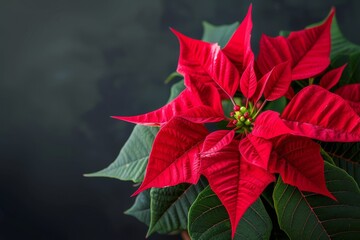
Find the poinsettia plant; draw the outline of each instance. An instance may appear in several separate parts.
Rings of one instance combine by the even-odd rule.
[[[171,29],[180,42],[180,53],[177,70],[170,78],[177,76],[183,79],[173,84],[169,102],[159,109],[136,116],[114,116],[114,118],[136,124],[134,130],[115,161],[105,169],[87,176],[112,177],[141,184],[135,192],[136,199],[134,205],[126,213],[135,217],[149,226],[148,234],[185,232],[193,239],[354,239],[360,235],[360,193],[359,189],[360,171],[360,47],[347,41],[342,35],[335,20],[335,9],[321,22],[299,31],[283,32],[277,37],[261,36],[258,56],[254,55],[250,44],[252,27],[252,5],[240,24],[217,26],[205,23],[203,40],[196,40]]]

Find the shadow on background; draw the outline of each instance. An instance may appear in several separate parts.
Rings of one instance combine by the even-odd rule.
[[[0,2],[0,102],[1,106],[0,131],[0,239],[145,239],[147,227],[130,216],[122,214],[135,200],[129,197],[135,190],[131,183],[105,178],[84,178],[81,174],[101,170],[113,161],[132,130],[133,125],[111,119],[110,115],[127,115],[143,113],[159,107],[167,101],[170,86],[163,83],[167,75],[176,69],[178,54],[178,42],[169,30],[169,26],[195,38],[201,38],[203,20],[216,24],[224,24],[241,21],[245,14],[250,1],[239,0],[217,1],[164,0],[142,1],[109,0],[105,1],[85,0],[49,1],[45,0],[23,1],[18,0]],[[360,43],[360,32],[351,30],[360,26],[360,2],[355,0],[339,0],[335,1],[309,0],[294,1],[276,0],[267,1],[253,0],[253,47],[256,51],[261,32],[275,37],[279,30],[291,30],[300,29],[325,17],[332,6],[337,6],[337,18],[345,36],[354,42]],[[180,239],[156,234],[148,239]]]

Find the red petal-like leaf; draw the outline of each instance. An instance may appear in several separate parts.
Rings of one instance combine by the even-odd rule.
[[[246,68],[241,77],[240,82],[240,89],[244,96],[244,97],[249,98],[251,98],[255,93],[257,87],[257,83],[256,74],[255,75],[253,60],[252,61]]]
[[[287,92],[290,86],[291,82],[291,69],[290,64],[289,62],[285,62],[275,66],[271,72],[269,77],[267,79],[266,84],[265,82],[264,95],[265,99],[269,101],[273,101],[285,95]]]
[[[269,171],[272,173],[280,173],[283,181],[288,184],[295,186],[302,191],[307,191],[324,195],[336,200],[336,199],[328,190],[326,186],[324,174],[324,161],[320,154],[320,146],[310,139],[302,137],[287,135],[273,140],[274,148],[269,164]]]
[[[182,116],[190,121],[198,123],[211,122],[217,122],[224,119],[220,96],[216,88],[208,84],[198,84],[198,83],[193,86],[196,91],[191,92],[188,88],[183,91],[172,101],[160,108],[151,112],[145,114],[134,116],[113,116],[113,118],[137,124],[156,126],[163,125],[175,116]]]
[[[274,37],[270,37],[262,34],[260,41],[260,45],[259,54],[257,60],[257,66],[262,74],[268,73],[275,66],[281,63],[289,61],[292,66],[292,56],[286,38],[282,36]]]
[[[329,90],[335,86],[339,81],[341,77],[343,71],[346,66],[346,64],[338,68],[333,69],[324,74],[320,80],[319,85],[328,90]]]
[[[178,116],[182,117],[182,118],[195,123],[205,123],[218,122],[224,120],[225,118],[223,114],[216,111],[212,108],[207,106],[197,106],[192,108],[186,112]]]
[[[293,132],[285,123],[280,117],[280,114],[277,112],[269,110],[262,112],[256,119],[254,123],[254,127],[252,133],[253,135],[267,139],[273,138],[279,136],[286,134],[292,134]]]
[[[185,182],[195,184],[198,180],[200,176],[200,164],[198,156],[202,148],[202,144],[208,132],[206,128],[202,125],[193,123],[181,118],[178,117],[174,118],[161,128],[154,141],[143,183],[133,195],[135,195],[146,189],[154,187],[160,188],[161,187],[173,186]]]
[[[258,137],[257,137],[252,134],[248,134],[246,137],[241,140],[239,146],[239,150],[244,160],[252,164],[267,170],[268,162],[269,160],[272,147],[272,143],[269,141],[265,139]]]
[[[203,84],[196,81],[193,86],[192,94],[194,99],[201,99],[201,103],[204,104],[199,106],[194,106],[194,107],[178,115],[190,121],[197,123],[204,123],[217,122],[222,120],[225,118],[221,102],[221,98],[218,91],[215,86],[208,83]],[[190,77],[192,76],[187,76]]]
[[[360,118],[345,100],[339,96],[328,91],[321,87],[314,85],[302,89],[289,103],[283,111],[281,118],[288,128],[292,129],[294,134],[301,136],[305,136],[323,141],[330,141],[349,142],[360,141]]]
[[[266,84],[271,75],[273,69],[271,70],[260,78],[260,80],[258,81],[256,90],[253,96],[254,103],[257,103],[260,99],[262,96],[266,86]]]
[[[209,83],[203,84],[205,83],[198,82],[195,80],[193,80],[194,83],[192,87],[193,91],[192,90],[193,98],[197,99],[201,99],[200,100],[203,106],[204,105],[209,106],[214,109],[215,112],[217,112],[217,115],[223,115],[223,110],[222,106],[221,97],[217,88],[213,84]],[[194,78],[194,77],[189,75],[185,77],[185,79]]]
[[[208,43],[203,41],[190,38],[174,30],[172,30],[179,40],[180,44],[180,54],[177,71],[182,74],[196,76],[195,80],[204,82],[208,82],[212,79],[229,97],[233,96],[238,88],[240,80],[240,76],[238,70],[222,51],[219,45]],[[185,80],[185,85],[191,89],[193,84],[194,83]]]
[[[269,183],[275,180],[274,176],[263,169],[254,165],[253,165],[242,159],[238,149],[239,141],[232,141],[232,143],[225,147],[218,153],[201,159],[201,171],[208,180],[211,188],[216,194],[227,210],[230,219],[232,232],[232,237],[234,237],[238,223],[245,212],[258,198]]]
[[[158,126],[165,123],[170,120],[173,116],[179,115],[200,104],[200,101],[194,97],[190,90],[186,89],[180,93],[174,100],[162,107],[158,109],[148,113],[135,116],[113,116],[113,118],[133,123],[138,124],[153,126]]]
[[[334,92],[337,94],[347,101],[357,114],[360,115],[360,84],[350,84],[339,88]]]
[[[288,99],[291,100],[295,95],[294,89],[290,86],[287,92],[284,96]]]
[[[333,8],[327,19],[321,25],[303,30],[299,31],[291,32],[287,39],[288,41],[289,47],[292,54],[293,62],[292,79],[297,80],[312,77],[320,73],[327,68],[330,62],[330,51],[331,45],[330,32],[332,19],[335,13]]]
[[[355,83],[357,84],[349,84],[339,88],[334,92],[339,95],[344,99],[347,100],[354,102],[360,102],[360,83]]]
[[[360,141],[360,118],[348,103],[338,95],[334,94],[319,86],[312,85],[300,91],[289,103],[285,108],[280,118],[278,113],[271,111],[265,111],[258,116],[255,121],[252,133],[256,136],[262,137],[267,139],[286,134],[290,134],[307,137],[323,141],[344,142],[351,142]]]
[[[251,17],[252,15],[252,5],[250,5],[246,16],[232,36],[225,47],[224,46],[223,51],[228,58],[232,61],[239,71],[243,71],[250,62],[254,55],[251,49],[251,36],[252,26],[253,26]]]
[[[204,156],[215,153],[219,151],[230,143],[233,139],[235,134],[235,130],[219,130],[209,134],[206,138],[204,142],[203,147],[201,152],[201,156]]]

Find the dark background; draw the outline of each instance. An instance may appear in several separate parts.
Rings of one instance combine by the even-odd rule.
[[[110,115],[125,115],[142,113],[159,107],[167,101],[169,86],[162,83],[168,74],[175,70],[178,56],[178,42],[169,30],[169,26],[195,38],[201,38],[203,19],[215,24],[225,24],[243,20],[250,1],[241,0],[223,1],[165,0],[138,1],[112,0],[101,1],[89,0],[64,0],[60,1],[40,0],[27,1],[13,0],[0,0],[0,7],[0,192],[0,239],[144,239],[148,228],[134,218],[123,214],[135,201],[129,196],[134,192],[133,183],[104,178],[84,178],[82,174],[96,171],[105,167],[113,161],[132,130],[133,125],[111,119]],[[337,18],[345,36],[356,43],[360,43],[360,1],[354,0],[325,1],[321,0],[253,0],[253,47],[255,51],[261,33],[276,36],[279,30],[296,30],[325,18],[332,6],[337,6]],[[148,239],[180,239],[156,234]]]

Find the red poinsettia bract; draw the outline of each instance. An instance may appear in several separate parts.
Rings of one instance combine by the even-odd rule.
[[[291,82],[298,79],[314,77],[324,71],[329,64],[330,44],[330,26],[334,13],[334,9],[321,25],[292,33],[288,37],[270,38],[265,36],[260,44],[260,54],[256,61],[250,45],[250,40],[252,25],[250,5],[247,15],[224,48],[215,43],[209,43],[187,37],[173,29],[180,43],[180,54],[177,71],[184,76],[186,89],[175,99],[161,108],[152,112],[136,116],[118,116],[114,118],[135,123],[160,127],[152,148],[144,180],[135,194],[149,188],[173,186],[185,182],[196,184],[202,174],[206,177],[212,190],[216,193],[228,212],[231,224],[232,236],[234,236],[238,222],[251,204],[255,202],[269,183],[275,180],[275,174],[280,174],[284,182],[297,187],[301,190],[314,192],[335,199],[325,186],[324,163],[320,153],[320,146],[310,139],[325,141],[360,141],[360,118],[346,100],[335,94],[319,86],[309,86],[303,89],[291,99],[281,115],[273,111],[261,111],[267,102],[276,100],[288,93]],[[211,132],[203,124],[227,120],[227,128]],[[224,114],[222,107],[222,101],[232,101],[233,111]],[[328,87],[333,84],[325,79]],[[358,101],[358,95],[350,99]]]

